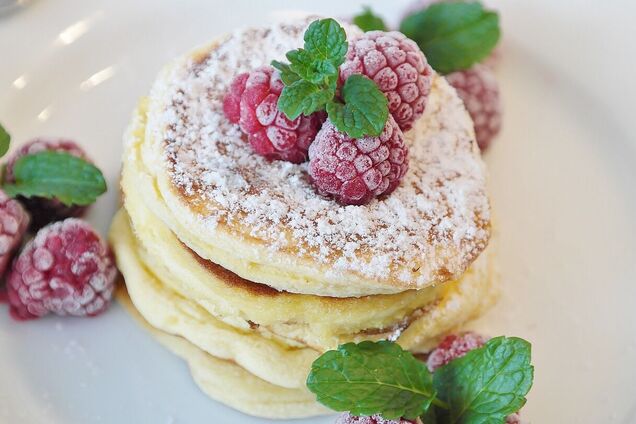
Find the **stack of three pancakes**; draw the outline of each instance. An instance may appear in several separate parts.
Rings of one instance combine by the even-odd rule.
[[[426,113],[406,135],[410,150],[410,168],[400,187],[390,196],[363,206],[342,206],[316,195],[307,177],[306,165],[267,161],[253,153],[238,129],[223,118],[222,99],[233,76],[284,57],[286,51],[302,46],[302,35],[310,19],[291,23],[239,30],[175,61],[161,73],[149,97],[141,100],[126,136],[122,178],[123,206],[113,221],[110,238],[127,287],[120,290],[120,299],[165,345],[187,360],[197,384],[211,397],[249,414],[274,418],[304,417],[327,412],[304,387],[312,361],[325,351],[347,342],[390,339],[415,353],[426,352],[439,338],[480,314],[492,302],[495,294],[491,259],[489,207],[485,187],[485,173],[474,138],[472,123],[457,95],[442,77],[435,76]]]

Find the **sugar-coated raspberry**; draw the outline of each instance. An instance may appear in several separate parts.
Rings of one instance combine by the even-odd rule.
[[[501,108],[498,84],[494,73],[489,66],[478,64],[467,70],[455,72],[446,76],[449,83],[456,89],[473,121],[478,145],[482,151],[486,149],[501,129]]]
[[[79,205],[68,206],[56,199],[48,199],[36,197],[27,198],[21,196],[17,198],[24,205],[31,215],[31,229],[36,230],[51,222],[57,221],[70,217],[81,217],[86,211],[88,206],[77,206]],[[44,151],[53,151],[64,152],[80,158],[88,160],[86,153],[82,148],[72,141],[61,139],[57,140],[35,139],[24,145],[13,154],[8,160],[5,173],[5,182],[10,183],[15,183],[14,168],[16,161],[26,155],[38,153]]]
[[[476,333],[470,331],[460,335],[448,335],[429,355],[427,361],[427,366],[431,372],[455,359],[463,356],[468,352],[483,346],[487,339]]]
[[[377,137],[367,137],[353,139],[341,132],[328,120],[323,125],[314,142],[309,149],[309,173],[311,181],[321,195],[335,198],[339,203],[347,205],[359,205],[367,203],[375,197],[389,194],[396,189],[408,168],[408,148],[404,141],[404,136],[394,119],[390,116],[381,135]]]
[[[389,110],[401,129],[405,131],[411,128],[415,120],[423,114],[431,88],[432,70],[425,57],[415,42],[398,32],[371,31],[350,42],[345,62],[341,65],[340,72],[341,81],[345,81],[348,77],[354,74],[362,74],[372,79],[384,93],[388,100]]]
[[[4,276],[10,262],[16,250],[20,245],[25,234],[28,228],[30,219],[28,214],[21,204],[16,200],[9,198],[4,192],[0,190],[0,277]]]
[[[387,420],[378,415],[369,416],[365,417],[360,417],[354,416],[347,412],[340,415],[336,420],[335,424],[412,424],[416,422],[414,421],[407,420],[403,418],[396,420]]]
[[[86,316],[96,316],[108,307],[113,293],[117,272],[110,249],[95,230],[85,221],[73,217],[63,221],[54,223],[42,228],[28,244],[14,262],[7,280],[8,294],[12,317],[19,320],[33,319],[52,313],[59,315]]]
[[[233,81],[223,103],[224,112],[228,120],[233,123],[239,123],[241,129],[248,137],[249,142],[255,152],[269,159],[276,160],[284,160],[295,163],[300,163],[306,161],[308,148],[314,139],[324,119],[324,113],[315,113],[309,116],[302,115],[293,120],[289,120],[278,108],[277,103],[284,86],[277,71],[273,67],[265,66],[248,73],[238,75]]]
[[[240,120],[240,103],[242,95],[245,90],[246,82],[249,76],[249,73],[243,73],[234,78],[227,93],[224,98],[223,105],[224,114],[231,123],[238,124]]]
[[[521,424],[521,417],[519,413],[513,413],[506,418],[506,420],[505,424]]]

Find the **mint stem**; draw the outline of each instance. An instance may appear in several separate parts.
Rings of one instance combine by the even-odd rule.
[[[432,399],[432,404],[443,409],[448,410],[450,409],[450,405],[447,403],[435,397],[435,398]]]

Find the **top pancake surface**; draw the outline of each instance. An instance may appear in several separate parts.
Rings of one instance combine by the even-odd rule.
[[[392,291],[424,286],[461,275],[488,243],[490,212],[485,186],[485,172],[474,138],[471,121],[457,95],[442,77],[435,76],[432,91],[425,114],[406,135],[410,150],[410,168],[398,189],[388,197],[363,206],[343,206],[317,195],[308,180],[306,164],[296,165],[281,161],[270,162],[253,153],[237,125],[230,124],[223,115],[222,100],[234,76],[284,58],[286,51],[303,46],[302,35],[310,20],[295,23],[239,30],[224,39],[177,62],[155,84],[146,135],[160,150],[160,166],[149,172],[165,174],[178,201],[174,207],[188,210],[188,218],[176,214],[177,219],[197,218],[198,239],[214,244],[221,232],[253,249],[268,252],[258,257],[276,267],[293,267],[295,263],[314,263],[329,281],[355,275],[357,280],[369,280]],[[355,27],[346,27],[349,37],[360,32]],[[235,253],[239,259],[243,253],[238,249]]]

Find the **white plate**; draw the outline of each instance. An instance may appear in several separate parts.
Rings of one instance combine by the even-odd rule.
[[[502,12],[505,37],[500,75],[505,106],[505,131],[488,155],[500,242],[500,261],[507,292],[498,307],[477,325],[490,334],[518,335],[533,341],[536,382],[523,416],[534,423],[636,423],[636,224],[636,141],[633,136],[634,52],[628,50],[636,35],[630,20],[636,13],[633,3],[572,1],[517,1],[495,2]],[[90,219],[104,232],[116,207],[121,135],[137,97],[146,93],[159,67],[175,55],[236,26],[262,23],[273,16],[271,11],[289,8],[283,1],[186,1],[40,0],[23,10],[0,19],[0,118],[19,143],[39,134],[68,136],[82,142],[107,175],[111,189],[93,209]],[[193,384],[183,362],[162,348],[116,305],[104,316],[90,320],[49,318],[29,323],[13,323],[7,316],[6,306],[0,306],[0,423],[256,423],[261,421],[243,416],[207,399]],[[293,7],[343,17],[359,9],[349,1],[293,1]],[[364,1],[396,20],[401,2]],[[304,422],[330,423],[329,418]]]

